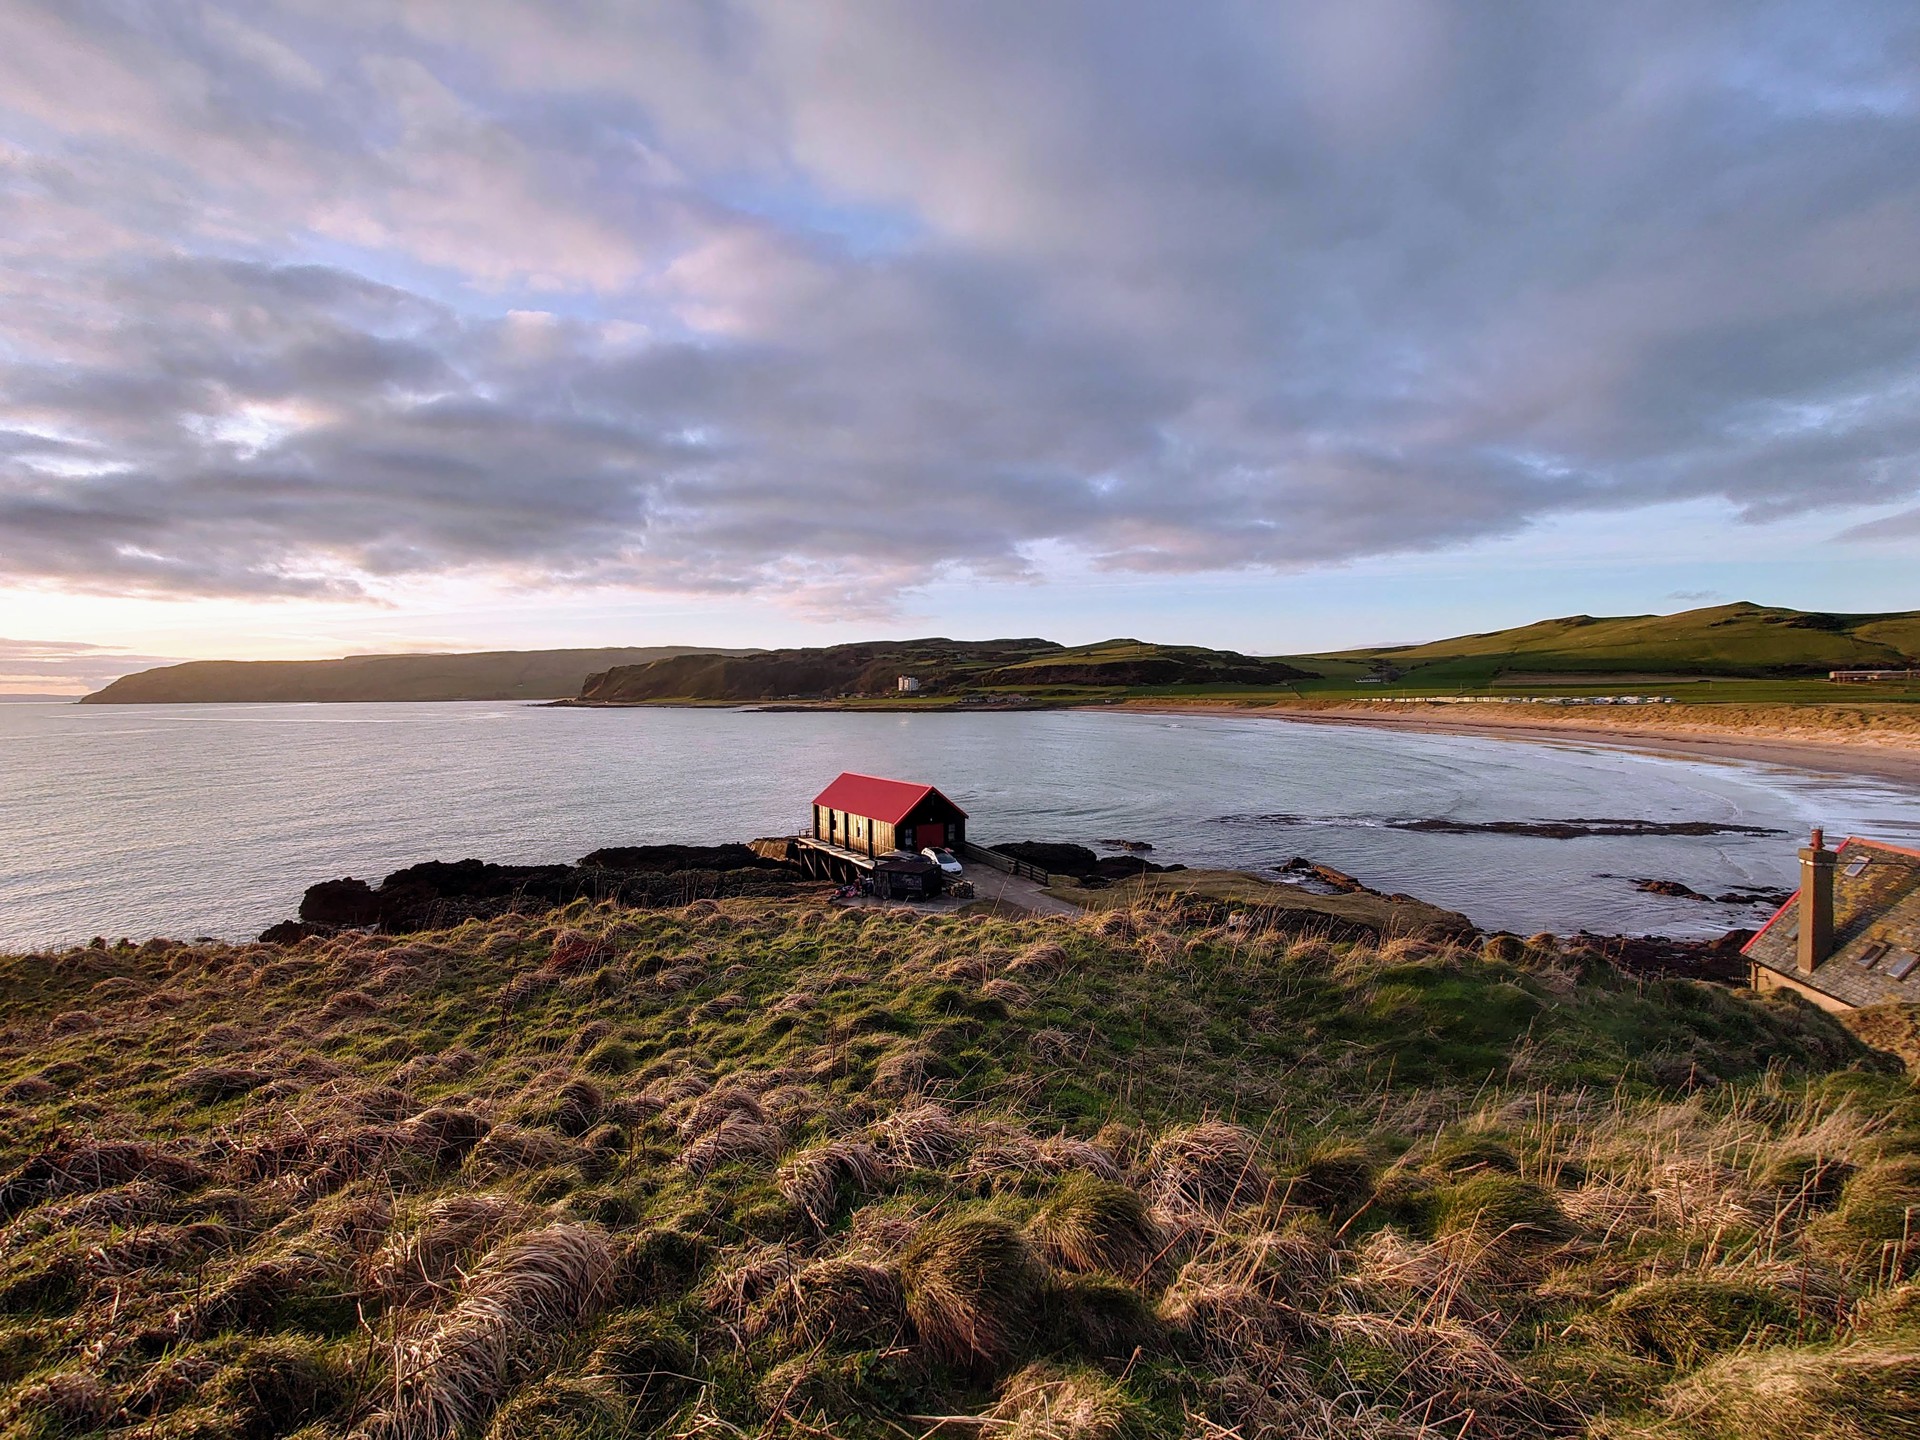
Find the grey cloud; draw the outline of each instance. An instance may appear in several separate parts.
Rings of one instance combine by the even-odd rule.
[[[19,640],[0,637],[0,694],[75,694],[95,689],[123,675],[156,664],[172,663],[165,657],[126,653],[95,645],[76,642]]]
[[[1125,571],[1287,568],[1510,535],[1551,514],[1717,496],[1756,520],[1833,505],[1899,504],[1920,492],[1920,87],[1920,17],[1900,3],[1504,9],[1421,0],[1267,7],[1105,4],[574,5],[566,20],[493,0],[211,6],[140,26],[116,7],[0,1],[0,359],[0,577],[132,592],[369,594],[394,576],[481,569],[533,584],[627,584],[822,595],[902,591],[939,575],[1025,576],[1049,546]]]

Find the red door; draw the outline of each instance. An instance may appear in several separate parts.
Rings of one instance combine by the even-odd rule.
[[[919,848],[944,848],[946,841],[946,827],[943,822],[934,824],[921,824],[917,829]]]

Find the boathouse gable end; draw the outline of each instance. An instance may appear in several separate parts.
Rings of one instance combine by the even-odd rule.
[[[812,838],[870,857],[894,850],[918,851],[929,846],[957,847],[965,843],[966,812],[931,785],[844,772],[813,800]]]

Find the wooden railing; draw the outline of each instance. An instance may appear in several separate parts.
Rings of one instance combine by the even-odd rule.
[[[968,841],[959,848],[964,859],[986,865],[1006,873],[1032,880],[1043,886],[1049,883],[1051,876],[1042,868],[994,849]]]

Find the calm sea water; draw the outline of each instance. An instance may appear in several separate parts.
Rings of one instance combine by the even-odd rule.
[[[51,945],[97,934],[243,937],[294,913],[305,885],[344,874],[376,878],[408,862],[473,856],[503,862],[570,861],[604,844],[711,842],[790,832],[805,822],[812,794],[843,768],[935,782],[968,809],[977,840],[1151,841],[1156,860],[1259,869],[1304,853],[1369,881],[1461,910],[1486,927],[1704,935],[1751,919],[1753,911],[1639,894],[1631,877],[1673,878],[1714,894],[1741,884],[1791,885],[1797,839],[1809,824],[1912,842],[1920,838],[1920,791],[1749,765],[1677,760],[1580,746],[1294,725],[1269,720],[1081,712],[923,715],[655,710],[558,710],[507,704],[123,707],[0,704],[0,946]],[[1594,817],[1719,821],[1779,828],[1782,837],[1544,839],[1407,833],[1382,822],[1424,816],[1480,821]]]

